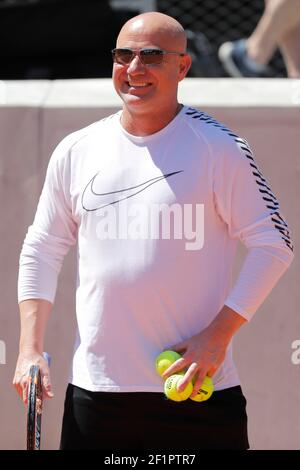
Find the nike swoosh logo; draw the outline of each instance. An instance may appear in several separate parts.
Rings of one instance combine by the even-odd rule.
[[[148,180],[140,184],[131,187],[109,192],[97,193],[94,189],[94,182],[96,178],[100,172],[96,173],[93,177],[88,183],[83,192],[81,201],[83,209],[89,212],[98,210],[110,205],[112,205],[134,196],[139,193],[143,191],[150,186],[160,181],[182,172],[184,170],[180,170],[162,175]],[[88,208],[85,202],[90,194],[97,197],[101,203],[98,207]],[[120,194],[119,198],[115,199],[111,196],[116,194]]]

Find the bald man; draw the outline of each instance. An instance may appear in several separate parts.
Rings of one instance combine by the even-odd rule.
[[[41,366],[45,396],[53,397],[48,366],[42,356],[44,332],[55,296],[57,279],[63,259],[69,248],[77,242],[78,262],[76,309],[78,328],[70,379],[66,396],[61,442],[61,449],[159,450],[210,449],[248,449],[246,402],[232,357],[232,338],[241,326],[248,322],[292,260],[292,245],[287,225],[280,211],[278,202],[256,165],[247,142],[201,111],[179,104],[177,96],[179,82],[185,78],[192,61],[186,51],[186,35],[180,24],[171,17],[158,13],[146,13],[130,19],[121,30],[113,52],[113,84],[123,103],[122,110],[66,137],[57,147],[50,160],[46,178],[34,221],[26,236],[20,257],[19,298],[21,321],[20,351],[14,381],[15,387],[26,403],[29,365],[34,362]],[[195,397],[206,375],[212,377],[215,391],[210,399],[202,403],[189,399],[179,404],[166,399],[163,393],[163,379],[179,371],[183,373],[177,387],[179,394],[193,380],[191,399]],[[181,353],[181,357],[159,377],[155,370],[155,357],[168,348]],[[231,276],[238,239],[249,249],[236,284],[231,285]]]

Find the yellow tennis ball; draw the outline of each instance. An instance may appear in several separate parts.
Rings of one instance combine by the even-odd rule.
[[[181,358],[180,354],[174,351],[168,350],[166,350],[159,354],[156,359],[156,370],[159,375],[162,376],[163,372],[171,366],[177,359]]]
[[[208,376],[206,376],[203,381],[199,390],[196,396],[192,397],[190,397],[192,401],[200,402],[208,400],[211,396],[214,390],[214,385],[212,379]]]
[[[181,401],[187,400],[191,394],[193,390],[193,386],[191,382],[189,382],[187,386],[182,392],[178,392],[177,387],[178,382],[181,378],[182,380],[182,375],[178,374],[174,374],[167,378],[164,385],[164,392],[167,397],[168,398],[174,401],[180,402]]]

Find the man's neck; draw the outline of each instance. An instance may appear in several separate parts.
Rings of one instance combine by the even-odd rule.
[[[159,131],[168,125],[175,117],[181,110],[183,105],[177,103],[175,108],[166,113],[161,113],[152,117],[150,117],[149,113],[141,114],[132,113],[125,107],[123,107],[123,111],[121,117],[121,124],[125,130],[129,133],[133,135],[140,136],[147,136],[155,133]]]

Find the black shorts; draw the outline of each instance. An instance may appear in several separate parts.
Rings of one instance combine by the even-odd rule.
[[[215,391],[209,400],[199,403],[189,400],[179,403],[168,400],[162,393],[134,392],[129,393],[117,392],[91,392],[69,384],[67,389],[64,412],[60,448],[64,450],[69,449],[97,449],[117,451],[127,449],[146,451],[161,451],[193,449],[230,449],[245,450],[249,448],[247,428],[246,400],[239,385],[220,391]]]

